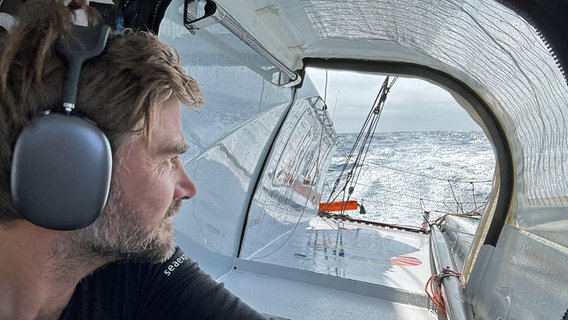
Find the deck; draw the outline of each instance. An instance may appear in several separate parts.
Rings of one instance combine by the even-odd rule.
[[[299,226],[292,235],[288,235],[280,244],[265,247],[248,260],[238,259],[233,269],[218,279],[246,302],[264,313],[290,319],[438,319],[437,315],[431,311],[428,299],[424,291],[425,283],[431,275],[428,236],[424,234],[327,219],[316,218]]]

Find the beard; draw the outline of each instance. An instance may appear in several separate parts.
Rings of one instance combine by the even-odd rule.
[[[173,236],[173,225],[172,216],[178,212],[182,204],[182,200],[177,200],[172,203],[165,214],[161,223],[158,227],[145,225],[140,219],[141,214],[126,203],[122,195],[120,187],[118,183],[113,186],[106,205],[97,219],[90,226],[72,232],[75,233],[66,239],[70,241],[65,246],[69,254],[73,255],[82,252],[84,258],[100,258],[108,261],[126,259],[131,261],[160,263],[165,261],[172,256],[175,250],[175,242]]]

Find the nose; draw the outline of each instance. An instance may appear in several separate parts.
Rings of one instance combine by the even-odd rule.
[[[179,174],[179,178],[177,182],[175,187],[173,200],[185,200],[190,199],[196,195],[197,191],[197,187],[194,182],[189,175],[182,166],[178,167]]]

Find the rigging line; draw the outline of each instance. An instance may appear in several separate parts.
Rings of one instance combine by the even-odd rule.
[[[422,198],[420,198],[420,202],[421,208],[422,211],[424,212],[428,211],[426,209],[426,206]]]
[[[338,184],[339,180],[339,178],[338,178],[333,189],[328,198],[327,203],[326,201],[327,205],[320,211],[322,212],[326,212],[329,208],[331,206],[332,202],[336,202],[337,198],[342,194],[343,194],[342,203],[345,203],[345,192],[346,186],[345,184],[339,193],[338,191],[336,195],[335,192],[335,188]],[[344,210],[344,206],[341,211],[343,214]],[[335,193],[335,197],[333,197],[333,201],[331,198]]]
[[[375,112],[376,108],[375,108],[373,112],[376,115],[371,119],[370,123],[369,128],[367,131],[363,142],[357,159],[356,158],[356,163],[361,163],[361,167],[367,154],[373,137],[378,123],[378,121],[380,114],[380,110],[379,108],[379,112]],[[363,157],[362,161],[361,157]],[[360,169],[359,172],[361,171]]]
[[[360,142],[366,127],[367,127],[370,120],[373,114],[373,108],[372,107],[368,114],[360,131],[357,136],[352,148],[349,153],[347,159],[346,157],[345,166],[348,166],[349,161],[353,155],[358,146]]]
[[[339,174],[330,193],[329,197],[327,202],[330,202],[331,198],[335,192],[337,187],[339,186],[339,182],[340,182],[348,166],[350,160],[352,156],[353,152],[358,140],[359,140],[359,136],[358,136],[353,148],[351,150],[345,161]],[[346,180],[349,181],[350,179],[350,173],[348,173]],[[345,185],[342,189],[344,191],[345,189]]]
[[[422,208],[411,206],[402,205],[398,204],[395,204],[387,202],[381,202],[380,204],[387,206],[397,207],[409,209],[417,210],[421,212],[422,210]],[[432,213],[436,213],[449,214],[453,212],[448,211],[444,211],[436,209],[430,209],[432,210],[428,210]]]
[[[440,216],[434,220],[433,224],[440,226],[448,216],[464,217],[468,217],[469,218],[478,216],[477,214],[465,213],[467,214],[454,213],[448,212],[441,216]]]
[[[463,213],[467,214],[473,212],[480,211],[479,209],[484,207],[487,205],[484,205],[486,204],[475,207],[471,207],[473,208],[470,210],[462,210]],[[443,202],[442,204],[449,210],[453,210],[452,212],[458,212],[458,210],[454,210],[450,207],[450,204],[454,204],[454,202],[448,202],[450,203]],[[463,204],[462,202],[461,204]]]
[[[385,188],[382,188],[374,190],[381,190],[388,193],[391,193],[404,196],[410,198],[419,199],[423,199],[431,202],[442,203],[447,202],[451,202],[454,200],[452,199],[436,199],[423,196],[415,194],[412,194],[400,192]],[[357,184],[370,188],[373,187],[369,185],[364,183],[359,183]],[[462,203],[474,203],[474,206],[477,206],[474,201],[462,201]]]
[[[448,180],[448,181],[452,195],[456,203],[458,209],[461,210],[462,213],[465,213],[461,204],[458,200],[453,188],[452,184],[450,180]]]
[[[444,206],[449,210],[452,210],[452,208],[449,208],[451,207],[447,204],[449,203],[443,202]]]
[[[389,189],[383,188],[384,189],[380,189],[385,192],[390,193],[401,195],[409,198],[420,199],[429,200],[427,201],[438,203],[454,202],[457,200],[453,199],[437,199],[416,195],[411,195],[406,193],[394,191]],[[475,201],[459,201],[460,203],[465,204],[472,204],[475,206],[473,207],[478,207],[477,202]],[[361,184],[368,187],[370,187],[367,185]]]
[[[323,135],[323,133],[324,135],[323,128],[322,129],[320,137],[320,141],[318,145],[318,154],[316,160],[316,167],[319,168],[320,161],[321,161],[324,156],[325,158],[325,153],[322,158],[322,147]],[[327,210],[331,204],[328,200],[328,203],[326,207],[323,211],[327,211]],[[310,196],[311,194],[311,193],[314,187],[310,190]],[[307,202],[304,205],[307,206]],[[304,208],[305,211],[305,206]]]
[[[318,173],[320,166],[320,161],[322,160],[322,149],[324,133],[324,127],[320,127],[321,129],[320,140],[318,144],[318,148],[317,153],[315,166],[312,168],[315,168],[314,177],[313,181],[314,180],[319,179],[319,175]],[[316,185],[312,183],[312,188],[311,190],[316,187]],[[310,175],[310,171],[308,171],[308,175]],[[323,157],[325,157],[324,153]]]
[[[339,184],[343,171],[342,169],[342,171],[335,181],[332,189],[326,202],[327,202],[327,206],[320,211],[325,212],[330,208],[332,202],[335,202],[341,193],[342,192],[338,192],[336,195],[335,191],[337,187]],[[345,186],[341,189],[344,191],[345,190]],[[333,197],[333,201],[332,198],[332,196]],[[335,198],[334,196],[335,193]]]
[[[327,107],[327,96],[328,80],[328,71],[326,68],[325,72],[325,76],[324,93],[324,102]]]
[[[301,222],[305,212],[306,212],[307,204],[312,195],[313,189],[310,189],[310,191],[308,195],[308,197],[306,197],[304,205],[299,217],[296,223],[290,232],[290,233],[286,239],[276,248],[271,252],[259,257],[255,257],[249,259],[251,260],[256,260],[265,258],[270,256],[280,250],[289,241]]]
[[[377,204],[382,205],[390,206],[399,207],[410,209],[413,209],[422,210],[425,208],[421,208],[410,206],[409,206],[387,202],[377,202]],[[431,209],[428,211],[433,212],[448,214],[457,214],[449,207],[448,203],[444,202],[438,202],[444,205],[449,211],[445,211],[440,209]],[[474,207],[474,208],[466,213],[459,213],[462,214],[466,214],[466,215],[476,211],[479,211],[479,209],[484,207],[487,204],[482,204],[482,205]],[[454,204],[454,201],[449,202]],[[423,202],[421,202],[421,206],[423,205]],[[470,202],[465,202],[468,203],[472,203]]]
[[[390,89],[388,83],[391,76],[387,76],[383,82],[372,108],[367,119],[371,121],[366,121],[361,131],[361,134],[368,125],[365,136],[353,165],[354,175],[355,173],[355,179],[351,181],[349,191],[351,195],[362,171],[362,167],[367,155],[378,124],[378,123],[386,97]],[[360,164],[359,168],[356,164]]]
[[[351,177],[350,173],[348,173],[347,182],[343,186],[340,191],[336,193],[335,191],[339,183],[342,176],[342,174],[339,175],[334,184],[334,186],[331,192],[330,193],[328,198],[326,207],[321,210],[321,212],[326,212],[329,208],[331,206],[332,202],[335,202],[339,196],[343,194],[343,198],[342,199],[343,203],[345,203],[345,192],[348,182],[349,181]],[[342,173],[343,173],[346,165],[345,164]],[[341,212],[345,212],[344,211],[343,207]],[[333,196],[333,201],[332,199]]]
[[[323,134],[324,136],[325,127],[322,120],[322,126],[319,128],[321,129],[319,142],[318,145],[318,149],[317,153],[315,166],[316,170],[316,174],[315,172],[314,175],[317,175],[317,171],[319,167],[322,154]],[[325,117],[325,110],[322,110],[322,118]],[[309,176],[310,172],[310,168],[308,168],[308,171],[307,173]]]
[[[335,197],[334,196],[333,202],[335,202],[337,198],[341,195],[343,195],[341,202],[341,203],[345,204],[341,207],[340,213],[343,214],[345,211],[346,204],[345,199],[345,185],[340,192],[339,191]],[[328,201],[326,207],[320,212],[327,212],[332,203],[331,201]],[[331,193],[330,196],[331,198]]]
[[[341,90],[339,89],[337,93],[336,99],[334,105],[333,111],[331,119],[332,119],[332,123],[333,122],[335,114],[337,107],[338,102],[340,93]]]
[[[378,117],[373,120],[373,123],[371,124],[372,128],[373,129],[370,129],[366,138],[366,141],[368,138],[368,144],[365,140],[365,144],[363,146],[362,153],[363,151],[362,157],[359,158],[361,164],[358,170],[354,180],[351,183],[352,192],[357,184],[361,173],[362,173],[362,168],[363,164],[365,161],[369,151],[370,145],[374,136],[375,131],[378,123]]]
[[[449,199],[442,200],[438,199],[434,199],[426,197],[414,196],[399,192],[393,191],[394,190],[382,189],[386,192],[392,193],[416,199],[429,200],[427,201],[432,202],[444,205],[449,211],[443,211],[435,210],[438,212],[454,212],[452,208],[448,204],[454,204],[457,202],[455,200]],[[483,203],[479,205],[475,204],[471,210],[467,211],[469,212],[477,211],[487,205],[487,203]],[[462,212],[463,210],[463,205],[468,204],[475,203],[471,201],[459,201],[457,204],[462,206]],[[334,201],[342,194],[343,196],[343,202],[345,199],[345,189],[342,189],[342,193],[339,193],[336,196],[333,200]],[[399,206],[408,208],[412,209],[416,209],[418,208],[398,205],[387,203],[386,204],[395,206]],[[367,185],[361,184],[369,187],[371,187]],[[327,209],[321,210],[326,211]]]
[[[347,175],[345,183],[341,191],[343,194],[343,201],[345,201],[345,192],[348,185],[349,185],[347,201],[350,199],[362,171],[362,167],[367,155],[378,124],[378,121],[382,112],[382,108],[386,100],[388,93],[398,78],[398,76],[394,77],[394,79],[389,85],[390,76],[386,76],[376,97],[374,102],[354,143],[335,182],[328,199],[328,205],[324,212],[331,204],[331,199],[349,164],[351,159],[355,153],[355,150],[359,150]],[[362,138],[363,136],[363,142],[359,144]],[[337,195],[333,200],[337,199]],[[351,179],[355,176],[354,180]]]
[[[422,211],[424,209],[421,207],[417,207],[410,205],[397,204],[388,202],[381,201],[383,202],[377,202],[377,204],[381,205],[397,207]],[[444,213],[456,213],[452,209],[448,207],[448,210],[450,210],[450,211],[446,211],[442,209],[433,209],[427,210],[431,212]],[[468,213],[463,213],[466,214]]]
[[[359,143],[360,140],[364,132],[367,127],[370,120],[373,116],[377,103],[378,100],[379,102],[379,97],[382,96],[385,89],[385,84],[383,81],[383,85],[382,85],[368,114],[360,131],[352,148],[349,155],[352,156]],[[388,75],[385,80],[385,81],[388,80]]]
[[[480,209],[485,207],[488,205],[486,204],[482,204],[480,205],[475,207],[471,210],[467,212],[470,213],[477,213],[482,214],[480,213],[486,209],[480,210]]]
[[[474,208],[475,207],[477,206],[476,201],[475,190],[475,186],[473,182],[471,183],[472,189],[472,196],[474,204]]]
[[[418,176],[446,182],[447,181],[451,181],[455,183],[489,183],[493,181],[491,180],[463,180],[459,179],[457,180],[453,180],[445,178],[442,178],[424,174],[413,172],[408,171],[401,169],[388,166],[376,163],[372,161],[369,161],[366,163],[371,164],[380,167],[395,171]]]
[[[352,172],[352,177],[355,176],[355,179],[351,181],[347,181],[346,180],[346,184],[350,182],[350,191],[352,194],[354,186],[354,185],[353,181],[357,180],[361,171],[360,168],[362,165],[361,158],[365,148],[369,136],[369,132],[367,130],[367,133],[364,138],[356,158],[352,165],[351,174]]]

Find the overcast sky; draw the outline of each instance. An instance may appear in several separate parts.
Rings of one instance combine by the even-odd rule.
[[[379,121],[377,131],[416,131],[435,130],[464,131],[481,130],[466,112],[447,91],[423,80],[399,77],[392,88],[389,94]],[[327,98],[328,112],[333,119],[337,132],[359,132],[384,80],[384,76],[380,76],[342,71],[328,70]],[[309,68],[307,72],[323,98],[326,79],[325,70]]]

